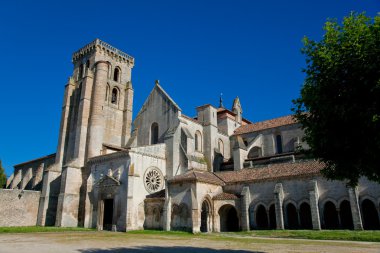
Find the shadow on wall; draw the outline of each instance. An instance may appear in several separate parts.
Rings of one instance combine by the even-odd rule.
[[[79,249],[78,252],[85,253],[133,253],[131,252],[138,253],[149,253],[153,252],[158,253],[176,253],[180,252],[193,253],[266,253],[264,252],[254,251],[236,250],[230,250],[224,249],[220,250],[207,248],[189,247],[169,247],[147,246],[142,246],[144,247],[128,248],[121,248],[99,249],[82,249],[84,250]]]

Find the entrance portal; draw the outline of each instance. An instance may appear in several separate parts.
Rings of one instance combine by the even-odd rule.
[[[223,206],[219,209],[220,223],[220,231],[223,232],[234,231],[238,231],[239,229],[239,220],[238,218],[236,208],[231,205],[228,204]]]
[[[103,230],[112,230],[113,215],[113,211],[114,201],[113,199],[105,199],[104,202],[104,207],[103,226]]]
[[[200,231],[203,232],[208,232],[208,221],[209,211],[210,209],[208,204],[205,200],[202,204],[201,217],[201,224]]]

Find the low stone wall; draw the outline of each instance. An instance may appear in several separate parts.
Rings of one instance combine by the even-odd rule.
[[[37,222],[37,218],[38,210],[40,195],[41,194],[39,191],[35,191],[11,189],[0,189],[0,227],[21,226],[35,226]]]

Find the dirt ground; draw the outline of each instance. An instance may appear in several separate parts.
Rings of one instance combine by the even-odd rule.
[[[0,234],[0,253],[43,253],[47,252],[58,253],[64,252],[69,253],[73,252],[78,253],[109,253],[113,252],[122,253],[149,253],[153,252],[162,253],[240,253],[256,252],[258,253],[267,252],[342,252],[346,253],[351,252],[363,252],[370,253],[375,252],[380,253],[380,243],[358,242],[332,241],[299,240],[297,239],[276,239],[239,236],[229,237],[225,235],[188,236],[166,235],[152,235],[106,232],[57,232],[53,233]]]

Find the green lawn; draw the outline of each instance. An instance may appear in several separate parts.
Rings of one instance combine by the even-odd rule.
[[[26,226],[28,227],[0,227],[0,233],[25,233],[44,232],[58,232],[77,231],[95,231],[94,229],[90,229],[77,227],[72,228],[52,227],[31,226],[30,226]]]
[[[124,234],[120,233],[115,234],[109,233],[105,236],[115,236],[119,237],[122,236],[135,235],[166,236],[170,236],[179,238],[186,237],[195,237],[219,240],[223,240],[227,239],[232,240],[237,240],[242,239],[246,240],[250,238],[255,239],[266,237],[273,238],[293,238],[317,240],[334,240],[357,241],[380,242],[380,231],[362,231],[340,230],[323,230],[319,231],[307,230],[258,230],[246,232],[213,233],[204,233],[194,234],[186,232],[174,231],[140,230],[136,231],[130,231]],[[66,232],[97,231],[93,229],[79,228],[44,227],[40,227],[36,226],[34,227],[0,227],[0,233],[24,233],[47,232]]]

